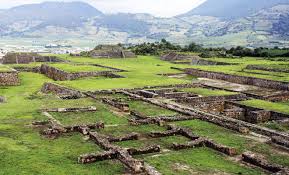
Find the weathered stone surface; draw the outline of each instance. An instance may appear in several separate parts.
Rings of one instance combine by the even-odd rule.
[[[144,90],[139,90],[141,91],[137,91],[138,94],[145,97],[146,98],[154,98],[158,96],[158,94],[148,91]]]
[[[172,148],[172,149],[177,150],[187,149],[192,148],[204,147],[205,145],[205,140],[204,138],[200,138],[186,143],[184,144],[173,143]]]
[[[140,149],[131,148],[127,150],[130,155],[138,155],[147,154],[159,152],[161,151],[161,147],[158,145],[154,145]]]
[[[91,107],[87,107],[71,108],[59,108],[47,109],[43,109],[40,111],[51,112],[57,112],[61,113],[72,112],[92,112],[97,111],[97,108],[93,106],[89,106]]]
[[[138,95],[125,91],[120,91],[122,94],[127,95],[136,99],[144,101],[164,108],[178,112],[185,115],[193,116],[197,119],[198,119],[210,122],[229,129],[235,130],[239,132],[243,132],[246,131],[251,130],[262,135],[268,136],[270,137],[275,136],[279,136],[285,138],[289,140],[289,135],[288,133],[280,132],[253,124],[219,115],[215,115],[211,114],[192,108],[178,104],[168,102],[164,102],[156,99],[150,99],[144,98]]]
[[[28,64],[32,62],[64,62],[64,61],[54,56],[43,56],[36,53],[7,53],[3,58],[3,64]]]
[[[130,115],[137,118],[138,119],[148,119],[149,117],[139,112],[135,111],[130,111]]]
[[[187,73],[187,74],[199,77],[201,77],[213,79],[218,79],[240,84],[244,84],[257,86],[262,87],[288,91],[289,89],[289,83],[287,82],[283,82],[270,80],[252,77],[247,77],[243,76],[233,75],[217,72],[207,71],[190,68],[186,69],[183,70]]]
[[[78,161],[78,163],[85,164],[93,163],[98,161],[102,161],[112,159],[116,159],[117,157],[117,153],[118,152],[110,150],[112,151],[108,151],[101,153],[97,153],[99,154],[94,153],[86,154],[79,156]]]
[[[20,80],[18,74],[18,72],[16,71],[10,71],[8,72],[0,72],[0,86],[15,86],[20,85]]]
[[[283,171],[281,170],[286,169],[280,165],[272,164],[270,163],[262,156],[252,152],[246,152],[242,154],[243,161],[245,161],[246,162],[262,168],[273,173],[277,173]]]
[[[56,81],[61,81],[74,80],[87,77],[99,77],[101,76],[111,78],[125,78],[122,76],[114,74],[115,71],[111,70],[112,71],[101,71],[83,72],[78,72],[74,73],[66,72],[57,68],[44,64],[40,66],[40,72],[50,78]]]
[[[94,58],[137,58],[137,57],[134,53],[129,50],[126,50],[120,46],[116,45],[99,45],[92,50],[86,53],[87,56]],[[73,55],[73,54],[70,56],[81,56],[79,55]]]
[[[123,102],[119,99],[114,99],[102,98],[102,102],[106,104],[108,104],[118,109],[119,109],[124,112],[129,112],[130,110],[129,108],[129,104]]]
[[[246,95],[242,94],[235,94],[237,95],[232,95],[218,96],[202,97],[186,97],[175,100],[178,102],[187,103],[194,103],[211,102],[221,101],[232,100],[243,100],[247,99]]]
[[[40,71],[40,67],[14,67],[14,69],[20,72],[29,72],[38,73],[42,73]]]
[[[234,148],[229,147],[216,143],[212,140],[206,139],[204,142],[205,145],[210,148],[218,151],[228,155],[231,156],[237,155],[237,150]]]
[[[248,65],[247,64],[246,69],[253,70],[260,70],[264,71],[277,72],[289,73],[289,70],[285,70],[281,68],[273,68],[267,67],[260,65]]]
[[[116,137],[107,137],[108,141],[111,142],[119,142],[133,140],[138,140],[140,136],[140,134],[136,133],[132,133],[124,136]]]
[[[83,97],[83,94],[79,91],[75,91],[77,90],[70,89],[66,87],[58,85],[59,84],[51,83],[44,83],[44,85],[42,87],[41,92],[46,93],[52,93],[57,95],[61,97],[64,96],[68,99],[75,99]]]
[[[285,138],[274,136],[276,137],[272,137],[271,140],[272,142],[287,148],[288,150],[289,148],[289,140],[283,139]]]

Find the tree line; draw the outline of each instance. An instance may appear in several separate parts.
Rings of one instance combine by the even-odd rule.
[[[205,58],[214,57],[247,57],[245,56],[252,57],[266,57],[270,58],[277,57],[289,57],[289,48],[280,48],[276,47],[272,48],[266,48],[262,47],[254,48],[249,48],[240,46],[234,47],[227,49],[223,47],[217,48],[207,48],[203,47],[200,45],[193,42],[188,45],[182,47],[182,46],[175,44],[172,43],[164,39],[163,38],[160,42],[148,43],[144,43],[135,45],[128,47],[133,52],[138,55],[160,55],[166,52],[172,51],[177,52],[195,52],[200,53],[200,56]]]

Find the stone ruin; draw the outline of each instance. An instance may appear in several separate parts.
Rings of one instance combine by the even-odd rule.
[[[64,71],[56,68],[52,66],[46,64],[42,64],[40,68],[40,72],[50,78],[56,81],[67,81],[74,80],[87,77],[99,77],[101,76],[111,78],[123,78],[125,77],[115,74],[116,70],[100,71],[82,72],[77,72],[73,73]]]
[[[86,57],[87,56],[94,58],[136,58],[137,56],[132,52],[123,48],[123,47],[116,45],[99,45],[92,50],[86,53]],[[74,56],[82,56],[80,55],[71,55]]]
[[[0,72],[0,86],[16,86],[20,85],[20,79],[18,73],[19,75],[19,72],[14,70],[10,70],[12,71]]]
[[[47,93],[45,94],[51,93],[56,95],[60,97],[58,98],[65,99],[78,99],[84,97],[84,95],[79,91],[74,90],[54,83],[44,83],[41,90],[42,93]]]
[[[101,91],[100,94],[111,94],[120,93],[127,95],[133,99],[141,100],[161,107],[178,112],[181,115],[169,116],[158,116],[154,117],[145,115],[136,111],[131,110],[130,114],[133,117],[129,119],[130,125],[138,125],[155,124],[160,126],[167,127],[166,131],[157,132],[153,131],[141,134],[137,133],[131,133],[117,137],[108,135],[100,134],[99,131],[105,127],[103,123],[73,126],[64,126],[47,112],[70,112],[88,110],[96,110],[92,107],[72,108],[62,109],[64,108],[46,109],[42,110],[48,118],[48,121],[33,123],[36,125],[45,125],[50,127],[42,132],[46,137],[55,139],[65,133],[78,132],[92,140],[105,151],[98,153],[89,153],[78,156],[78,163],[87,164],[107,160],[117,159],[124,165],[131,174],[144,174],[159,175],[160,173],[155,170],[155,168],[150,166],[143,161],[134,158],[133,156],[153,153],[156,154],[162,152],[162,148],[158,145],[151,145],[140,149],[130,148],[123,148],[112,143],[133,140],[156,138],[160,138],[174,136],[181,136],[190,140],[184,143],[172,143],[169,149],[177,151],[184,149],[192,149],[200,147],[206,147],[212,149],[229,156],[235,156],[242,157],[242,161],[247,165],[250,164],[261,168],[266,171],[278,174],[288,174],[288,169],[282,166],[269,163],[266,159],[259,155],[249,152],[245,152],[241,155],[238,154],[235,148],[230,147],[217,143],[210,139],[196,135],[190,129],[173,125],[166,123],[170,122],[192,120],[198,119],[203,120],[237,131],[244,133],[249,133],[250,130],[263,135],[271,137],[272,142],[283,147],[288,147],[289,139],[289,135],[284,133],[274,131],[238,120],[213,115],[182,106],[174,103],[166,102],[162,102],[156,99],[143,97],[133,93],[123,90],[119,91]],[[122,100],[118,99],[99,98],[89,93],[84,93],[89,97],[100,100],[117,108],[122,109]]]
[[[278,90],[289,91],[289,83],[287,82],[283,82],[271,80],[264,79],[260,78],[250,77],[235,75],[228,74],[219,72],[215,72],[202,70],[190,68],[184,69],[174,68],[172,69],[177,69],[185,72],[186,74],[198,77],[202,77],[205,78],[223,80],[229,82],[240,84],[253,85],[259,87],[269,88]]]
[[[270,163],[268,160],[266,160],[264,156],[251,152],[246,152],[242,154],[242,160],[245,162],[261,168],[266,170],[272,173],[283,175],[289,175],[289,169],[286,167],[279,165]]]
[[[284,132],[281,132],[270,129],[263,127],[247,122],[229,117],[223,115],[219,115],[213,114],[200,110],[190,107],[182,105],[177,103],[166,101],[159,100],[155,99],[146,98],[130,92],[123,90],[118,92],[121,93],[130,97],[134,99],[143,101],[163,108],[178,112],[179,113],[184,115],[191,116],[192,117],[183,117],[179,120],[186,120],[197,119],[209,122],[229,129],[240,132],[241,133],[249,133],[250,131],[255,132],[264,136],[268,137],[272,137],[274,136],[283,138],[285,140],[289,141],[289,134]],[[152,122],[147,120],[148,121],[143,121],[141,122],[147,123]]]
[[[232,65],[232,63],[228,63],[222,62],[212,61],[204,59],[196,55],[192,55],[180,54],[173,52],[171,52],[161,56],[161,60],[168,61],[169,61],[175,64],[184,64],[201,65]]]
[[[2,64],[28,64],[34,62],[64,62],[64,61],[60,59],[55,56],[43,56],[36,53],[18,53],[10,52],[12,53],[8,53],[3,57],[2,62]]]
[[[186,60],[191,60],[192,58],[192,56],[183,54],[179,54],[174,52],[169,52],[171,53],[168,53],[164,55],[161,56],[161,60],[167,61],[171,61]],[[198,58],[200,58],[199,56]]]

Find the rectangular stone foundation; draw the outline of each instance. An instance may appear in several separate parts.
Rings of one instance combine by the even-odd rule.
[[[279,90],[283,90],[288,91],[289,89],[289,83],[287,82],[283,82],[270,80],[252,77],[249,77],[234,75],[227,74],[219,72],[206,71],[197,69],[189,68],[187,69],[182,70],[185,71],[187,74],[199,77],[209,78],[210,79],[215,79],[224,80],[229,82],[241,84],[252,85],[260,87],[275,89]]]

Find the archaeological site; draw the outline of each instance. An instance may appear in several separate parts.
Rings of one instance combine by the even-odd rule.
[[[113,45],[111,52],[103,53],[96,49],[109,50],[107,46],[99,46],[87,56],[69,55],[45,55],[26,53],[9,53],[4,58],[0,70],[0,113],[1,117],[0,132],[1,147],[5,156],[0,159],[7,170],[10,162],[18,163],[22,172],[38,171],[41,175],[45,170],[55,174],[113,174],[154,175],[167,174],[272,174],[289,175],[289,75],[287,71],[289,64],[285,61],[272,61],[261,58],[246,57],[242,58],[202,58],[196,54],[170,52],[161,56],[125,56],[123,51],[118,52]],[[49,166],[42,169],[44,165]]]

